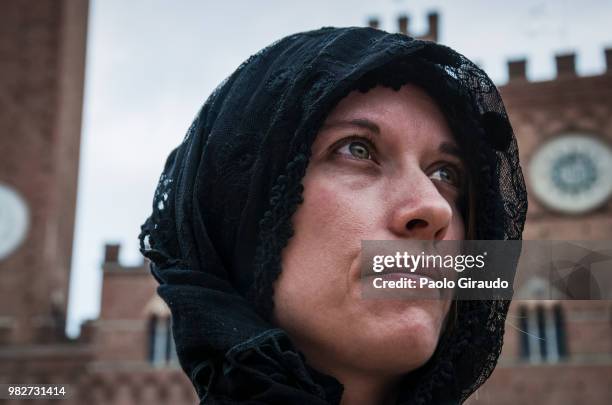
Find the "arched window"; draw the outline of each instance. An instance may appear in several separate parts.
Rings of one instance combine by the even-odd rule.
[[[533,363],[554,363],[562,360],[567,357],[567,351],[565,325],[562,308],[558,302],[552,305],[538,304],[534,306],[523,305],[519,309],[520,340],[519,344],[520,350],[520,357],[524,360]]]
[[[157,366],[174,365],[178,365],[178,360],[172,332],[172,320],[170,312],[165,304],[160,298],[155,296],[147,306],[147,312],[149,321],[148,334],[148,359],[150,363]]]

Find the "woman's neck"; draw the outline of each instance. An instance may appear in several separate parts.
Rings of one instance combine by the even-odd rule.
[[[394,403],[397,395],[397,385],[399,378],[395,379],[389,378],[381,378],[380,376],[362,375],[349,375],[341,377],[340,381],[344,387],[343,393],[340,405],[390,405]]]

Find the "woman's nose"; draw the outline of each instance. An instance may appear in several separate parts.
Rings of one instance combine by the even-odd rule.
[[[417,181],[411,181],[409,186],[403,186],[402,191],[395,194],[397,197],[393,204],[390,227],[392,232],[400,237],[421,240],[442,240],[446,234],[451,223],[453,212],[449,202],[441,194],[428,176],[423,173]]]

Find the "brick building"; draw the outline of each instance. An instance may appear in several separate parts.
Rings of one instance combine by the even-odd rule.
[[[101,318],[90,327],[86,326],[81,338],[75,343],[64,336],[75,214],[88,11],[88,2],[84,0],[42,0],[38,1],[8,0],[0,5],[0,163],[0,327],[0,383],[69,383],[73,389],[69,403],[80,404],[138,403],[157,404],[197,402],[191,384],[173,362],[170,366],[158,359],[161,355],[160,343],[153,367],[149,362],[147,314],[157,314],[162,322],[167,314],[154,297],[153,281],[144,268],[130,269],[107,263],[104,267],[104,302]]]
[[[34,2],[11,0],[2,4],[0,32],[0,151],[0,206],[11,213],[11,222],[0,215],[0,278],[0,383],[70,383],[74,392],[68,403],[115,404],[125,403],[176,404],[198,402],[190,383],[178,367],[170,331],[171,323],[168,309],[155,292],[156,283],[144,265],[129,268],[118,263],[119,246],[107,245],[105,253],[101,310],[99,318],[83,325],[80,339],[73,341],[63,336],[74,224],[88,4],[79,0],[42,0]],[[557,56],[557,77],[551,81],[531,83],[526,78],[526,60],[508,63],[510,81],[500,89],[518,139],[530,197],[525,239],[612,239],[612,197],[591,192],[599,186],[592,173],[601,162],[584,151],[609,150],[612,143],[612,50],[606,50],[607,71],[599,76],[579,77],[574,70],[574,55]],[[470,399],[469,404],[509,403],[574,404],[583,401],[596,404],[612,403],[612,304],[608,301],[514,301],[508,318],[503,354],[492,378]],[[437,40],[438,16],[431,13],[425,39]],[[399,31],[408,34],[408,18],[399,18]],[[564,175],[569,171],[581,176]]]
[[[529,192],[529,209],[523,239],[528,240],[612,240],[612,199],[609,194],[601,199],[593,189],[603,186],[589,176],[573,179],[579,186],[564,193],[562,184],[554,186],[555,166],[571,160],[568,165],[576,169],[591,168],[591,162],[579,160],[588,155],[599,165],[597,153],[603,151],[604,164],[610,165],[612,141],[612,49],[605,49],[607,70],[601,76],[579,77],[575,70],[575,54],[556,55],[557,76],[550,81],[530,82],[526,79],[526,60],[508,62],[509,83],[499,88],[519,142],[520,157]],[[517,403],[558,404],[575,404],[580,403],[607,404],[612,402],[612,301],[593,301],[569,300],[565,301],[513,301],[507,321],[503,352],[498,366],[489,380],[470,400],[470,404],[513,404]],[[550,173],[538,168],[541,163],[552,168]],[[608,179],[612,175],[611,171],[597,174]],[[553,195],[552,201],[546,194]]]

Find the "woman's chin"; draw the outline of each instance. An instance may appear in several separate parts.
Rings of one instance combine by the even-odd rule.
[[[374,311],[361,318],[357,330],[362,339],[362,346],[367,352],[364,364],[377,365],[383,370],[404,373],[415,369],[427,362],[434,352],[439,339],[443,318],[442,302],[428,301],[424,304],[420,301],[409,302],[403,301],[401,305],[392,305],[388,302],[379,302]]]
[[[415,330],[421,333],[437,333],[440,329],[449,306],[449,302],[438,299],[425,300],[407,299],[383,300],[374,299],[372,300],[363,300],[362,303],[365,306],[365,310],[377,326],[386,330],[396,330],[400,333],[410,332]]]
[[[382,344],[370,345],[369,354],[363,361],[363,367],[378,374],[392,376],[402,375],[417,369],[426,363],[431,357],[435,350],[437,342],[437,336],[425,335],[411,335],[399,337],[392,333],[386,334],[387,342]]]

